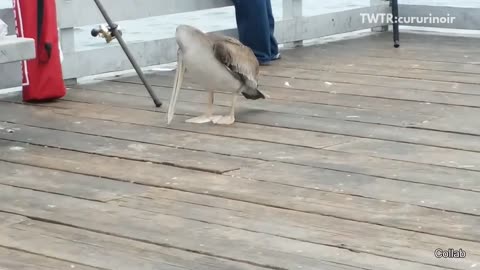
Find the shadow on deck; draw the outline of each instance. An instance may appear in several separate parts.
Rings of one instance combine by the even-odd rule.
[[[368,37],[285,51],[282,60],[262,69],[261,87],[271,98],[264,101],[239,100],[237,122],[234,126],[192,125],[183,121],[205,110],[206,94],[187,80],[173,124],[167,127],[165,113],[173,79],[173,72],[149,74],[148,78],[165,105],[158,112],[137,77],[123,77],[77,86],[61,101],[42,105],[22,104],[19,97],[2,98],[0,105],[0,269],[38,269],[40,264],[49,269],[209,269],[420,269],[480,269],[480,56],[477,39],[408,34],[402,35],[402,49],[392,49],[391,34],[377,34]],[[438,248],[464,250],[466,258],[439,259],[433,254]],[[227,112],[230,96],[218,93],[215,100],[217,112]]]

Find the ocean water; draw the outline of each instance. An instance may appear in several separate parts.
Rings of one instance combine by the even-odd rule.
[[[233,7],[223,8],[162,16],[129,21],[124,21],[118,22],[124,34],[124,39],[130,43],[169,37],[173,37],[176,26],[180,24],[191,24],[205,31],[210,31],[226,29],[235,27],[235,19]],[[315,15],[369,6],[371,0],[303,0],[303,12],[305,16]],[[87,50],[100,47],[107,46],[103,40],[99,38],[93,38],[90,34],[91,29],[99,25],[89,25],[76,29],[76,46],[77,50]],[[410,4],[440,6],[475,7],[480,7],[480,0],[400,0],[400,4]],[[282,19],[282,0],[272,0],[272,5],[276,19]],[[0,8],[12,7],[12,0],[0,0]]]

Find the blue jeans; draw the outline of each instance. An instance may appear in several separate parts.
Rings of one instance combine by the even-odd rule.
[[[278,48],[278,44],[274,36],[274,31],[275,23],[270,0],[232,0],[235,6],[236,19],[240,42],[252,49],[260,63],[267,63],[275,59],[279,51]]]

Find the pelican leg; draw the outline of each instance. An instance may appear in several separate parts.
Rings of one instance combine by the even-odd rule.
[[[226,125],[230,125],[234,123],[235,121],[235,110],[236,102],[238,97],[238,93],[235,92],[234,94],[233,92],[232,103],[229,115],[224,116],[220,116],[212,117],[212,122],[215,124]]]
[[[200,116],[186,120],[187,123],[195,123],[199,124],[211,122],[212,120],[213,109],[214,95],[214,91],[209,91],[208,102],[207,109],[206,113]]]

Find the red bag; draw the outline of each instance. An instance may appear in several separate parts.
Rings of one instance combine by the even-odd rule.
[[[64,82],[60,58],[59,41],[57,26],[56,7],[55,0],[13,0],[14,9],[17,33],[19,37],[33,38],[36,43],[36,58],[22,62],[23,82],[23,101],[46,101],[60,98],[66,95],[66,88]]]

